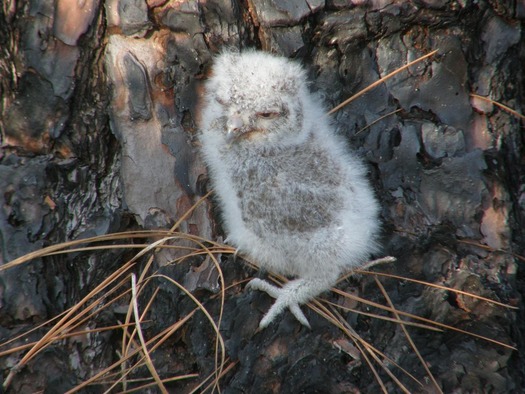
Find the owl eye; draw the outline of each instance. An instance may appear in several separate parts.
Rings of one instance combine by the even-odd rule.
[[[268,111],[266,112],[259,112],[255,115],[257,115],[257,117],[264,119],[274,119],[280,116],[281,115],[279,112],[275,111]]]
[[[215,100],[220,104],[223,106],[226,106],[227,105],[227,101],[219,97],[216,97]]]

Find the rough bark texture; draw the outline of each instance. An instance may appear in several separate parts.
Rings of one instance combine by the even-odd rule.
[[[521,1],[461,0],[382,1],[294,0],[200,1],[120,0],[72,2],[65,0],[4,1],[0,16],[0,193],[0,265],[49,244],[128,229],[165,227],[181,216],[202,194],[205,171],[194,146],[199,87],[215,55],[223,46],[253,47],[296,58],[310,69],[313,86],[332,107],[404,64],[437,48],[439,54],[401,73],[337,112],[333,117],[338,130],[369,163],[372,180],[383,207],[385,253],[399,258],[396,263],[376,269],[481,295],[521,308],[508,310],[450,292],[399,280],[383,281],[396,308],[517,346],[518,352],[451,331],[437,332],[412,328],[409,332],[444,392],[521,392],[525,389],[523,291],[525,242],[525,171],[522,120],[490,102],[470,96],[475,93],[524,113],[524,5]],[[305,307],[313,330],[304,329],[288,314],[263,332],[256,332],[257,323],[272,302],[266,295],[244,292],[240,284],[228,290],[221,329],[230,359],[238,363],[220,382],[224,393],[378,392],[377,382],[351,342],[338,329]],[[124,259],[114,251],[47,257],[0,273],[0,336],[3,340],[54,316],[74,304]],[[98,334],[81,343],[72,339],[51,347],[16,374],[8,389],[12,392],[64,392],[113,362],[119,343],[109,334]],[[203,314],[195,314],[182,334],[152,355],[161,374],[197,373],[204,378],[214,370],[214,335]],[[426,375],[397,324],[349,313],[347,318],[358,333],[419,379]],[[159,282],[160,294],[151,312],[150,333],[164,328],[194,307],[183,293]],[[216,289],[216,278],[207,267],[189,271],[190,262],[161,269],[196,290],[196,295],[217,317],[220,304],[210,297]],[[180,225],[183,231],[212,239],[221,234],[204,204]],[[339,285],[373,301],[385,302],[371,276]],[[228,286],[254,273],[242,264],[225,258],[223,269]],[[23,354],[0,357],[3,379]],[[395,372],[413,393],[432,389],[419,387],[399,372]],[[200,379],[172,384],[173,390],[190,390]],[[118,316],[109,314],[92,324],[116,323]],[[159,267],[177,256],[169,253],[157,256]],[[391,393],[398,389],[385,373],[380,371]],[[341,301],[334,293],[325,298]],[[148,376],[146,369],[134,373]],[[88,391],[103,391],[98,385]]]

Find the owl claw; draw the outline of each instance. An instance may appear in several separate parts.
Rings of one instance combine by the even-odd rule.
[[[294,304],[288,305],[291,312],[302,325],[307,327],[307,328],[311,329],[311,327],[307,319],[304,314],[300,308],[299,304]]]
[[[233,256],[233,260],[236,261],[238,256],[239,250],[240,249],[236,248],[234,253]]]
[[[254,290],[260,290],[265,292],[276,300],[259,324],[259,328],[262,329],[266,328],[271,322],[287,308],[291,311],[291,312],[301,324],[309,328],[312,328],[300,307],[300,303],[297,299],[297,291],[295,286],[279,288],[261,279],[254,279],[248,283],[247,288]]]
[[[273,298],[278,298],[279,294],[282,289],[267,282],[263,280],[256,278],[254,279],[253,279],[248,283],[246,287],[247,289],[264,291],[265,292]]]

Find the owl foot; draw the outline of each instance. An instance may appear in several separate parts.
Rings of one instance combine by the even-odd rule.
[[[259,324],[260,329],[266,328],[273,320],[287,308],[288,308],[300,323],[309,328],[311,328],[309,323],[299,306],[307,302],[318,294],[317,285],[313,288],[309,286],[310,282],[302,279],[298,279],[288,282],[283,288],[279,288],[261,279],[253,279],[248,283],[247,288],[254,290],[260,290],[265,292],[276,300]]]

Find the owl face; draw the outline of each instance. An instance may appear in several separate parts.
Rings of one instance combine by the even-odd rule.
[[[303,97],[308,96],[302,92],[306,89],[304,72],[301,67],[283,59],[265,53],[253,52],[243,53],[225,52],[218,57],[215,63],[214,72],[207,85],[207,113],[212,116],[210,127],[222,136],[227,145],[256,146],[272,143],[272,147],[276,144],[289,145],[301,139],[304,119]]]

